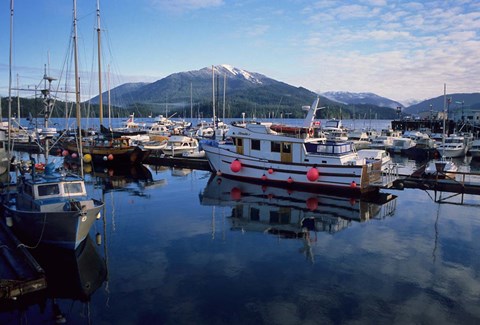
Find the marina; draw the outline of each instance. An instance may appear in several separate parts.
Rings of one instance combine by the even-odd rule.
[[[472,322],[480,317],[479,298],[471,287],[477,281],[479,265],[474,257],[479,248],[474,239],[480,228],[480,220],[475,211],[480,201],[477,195],[464,193],[462,202],[449,205],[448,193],[423,188],[383,189],[376,200],[301,191],[222,178],[207,170],[145,165],[128,171],[96,169],[86,175],[86,186],[105,201],[103,217],[95,222],[83,246],[71,253],[75,258],[64,265],[64,253],[47,260],[34,249],[31,253],[45,271],[47,280],[63,270],[80,286],[57,285],[10,300],[0,308],[1,324],[14,324],[21,318],[31,322],[56,320],[59,315],[72,322],[123,322],[201,323],[291,323],[308,322],[337,323],[355,321],[371,322],[373,317],[384,322],[414,322],[422,319],[427,322]],[[395,155],[391,160],[405,168],[400,174],[418,169],[419,163]],[[469,160],[457,162],[462,170],[479,171]],[[90,257],[79,267],[79,255]],[[133,303],[135,311],[124,307]],[[81,255],[85,246],[90,253]],[[417,308],[406,308],[414,302]],[[325,306],[319,311],[318,304]]]
[[[56,321],[126,323],[153,322],[170,323],[272,323],[285,324],[309,322],[340,323],[353,321],[371,322],[373,318],[391,323],[398,319],[416,323],[420,317],[428,322],[441,322],[447,316],[454,322],[472,321],[480,317],[476,295],[465,290],[460,296],[453,288],[475,280],[478,265],[451,258],[451,254],[461,254],[471,261],[477,245],[470,240],[480,229],[480,222],[475,212],[480,202],[480,165],[471,155],[447,159],[458,168],[453,173],[438,169],[427,175],[428,163],[438,161],[427,155],[411,155],[406,151],[386,153],[385,149],[357,149],[350,140],[330,136],[312,123],[301,127],[302,120],[293,120],[293,126],[287,127],[285,121],[228,124],[232,141],[200,139],[196,152],[205,151],[206,155],[170,155],[159,149],[149,149],[142,161],[116,160],[117,153],[105,152],[84,163],[60,145],[50,159],[59,168],[60,182],[66,181],[69,174],[84,172],[84,188],[81,192],[102,201],[96,218],[89,217],[88,229],[70,250],[37,238],[53,238],[48,226],[39,234],[38,224],[30,241],[15,227],[5,227],[14,220],[7,210],[2,217],[3,227],[14,234],[12,242],[2,233],[4,255],[21,247],[34,267],[26,264],[23,254],[8,258],[16,274],[35,274],[10,281],[11,275],[2,275],[2,293],[6,303],[0,309],[0,323],[13,324],[20,319],[45,322]],[[27,150],[14,152],[16,163],[42,161],[42,155]],[[50,169],[42,165],[34,178],[40,187],[53,181]],[[433,312],[426,313],[406,308],[414,299],[432,307]],[[389,128],[391,121],[377,121],[376,130]],[[136,312],[126,312],[125,304],[135,304]],[[447,290],[443,287],[445,274],[450,274]],[[224,157],[208,156],[221,151]],[[321,311],[316,310],[319,303],[325,306]],[[304,156],[297,156],[303,146]],[[399,293],[397,287],[409,288]],[[465,274],[457,272],[470,268]],[[279,143],[278,150],[271,143]]]

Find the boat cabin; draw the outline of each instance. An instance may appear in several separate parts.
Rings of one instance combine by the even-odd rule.
[[[53,181],[46,180],[41,182],[37,180],[33,181],[30,179],[24,181],[18,189],[17,198],[17,209],[27,207],[30,209],[35,209],[41,211],[47,211],[50,204],[47,204],[47,202],[58,204],[58,203],[63,204],[71,198],[86,197],[87,195],[84,182],[80,179],[71,177],[71,179],[63,178],[59,182],[57,178]]]

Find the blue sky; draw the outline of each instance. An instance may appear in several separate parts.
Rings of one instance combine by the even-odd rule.
[[[334,91],[369,92],[403,102],[410,99],[420,100],[442,95],[444,82],[448,93],[480,92],[480,3],[476,1],[392,1],[388,0],[314,1],[293,0],[289,1],[217,0],[100,0],[103,69],[110,65],[110,86],[114,87],[125,82],[139,81],[152,82],[176,72],[200,69],[211,65],[228,64],[317,92]],[[44,66],[48,63],[50,75],[60,78],[62,69],[71,71],[70,49],[73,0],[18,0],[14,3],[13,84],[25,87],[37,84],[43,75]],[[96,18],[96,0],[79,0],[77,6],[80,64],[82,75],[82,97],[87,98],[97,95],[95,34]],[[3,0],[0,9],[0,43],[0,93],[5,96],[8,92],[9,34],[10,3]],[[104,90],[108,87],[104,79]]]

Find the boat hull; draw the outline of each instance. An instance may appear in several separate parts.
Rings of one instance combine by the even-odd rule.
[[[265,184],[271,184],[277,186],[287,186],[296,189],[321,192],[330,191],[343,195],[364,195],[369,193],[378,192],[378,188],[369,185],[373,179],[369,179],[366,165],[331,165],[316,163],[311,158],[309,163],[288,163],[263,159],[242,155],[232,151],[219,147],[207,145],[202,145],[212,170],[218,175],[230,178]],[[309,172],[312,168],[318,170],[318,177],[307,176]],[[379,160],[377,168],[381,170],[381,163]]]
[[[137,146],[118,148],[114,147],[90,146],[85,146],[83,149],[83,155],[89,154],[91,157],[94,164],[109,166],[136,164],[140,164],[151,154],[151,150],[147,149],[143,149]],[[66,147],[71,154],[79,152],[75,144],[67,144]]]
[[[84,211],[60,211],[48,212],[17,210],[14,205],[6,204],[4,206],[6,218],[11,217],[13,230],[20,240],[29,245],[35,245],[39,243],[56,246],[68,249],[75,249],[87,236],[93,224],[104,205],[101,201],[94,200],[94,206]]]

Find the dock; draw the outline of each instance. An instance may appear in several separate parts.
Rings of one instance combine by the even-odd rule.
[[[467,194],[480,195],[480,173],[462,172],[450,172],[451,176],[440,174],[433,176],[425,177],[423,176],[425,165],[409,175],[405,175],[394,182],[394,187],[398,189],[409,188],[415,188],[425,190],[431,190],[441,192],[447,192],[461,194]]]
[[[45,289],[47,286],[45,273],[41,266],[36,261],[29,252],[18,240],[4,222],[4,220],[0,220],[0,299],[15,299],[23,295],[33,292]]]
[[[187,168],[201,170],[211,171],[211,169],[207,158],[203,157],[199,158],[189,157],[184,157],[170,156],[162,154],[152,154],[148,157],[147,157],[143,163],[151,165],[155,165],[172,167]]]

